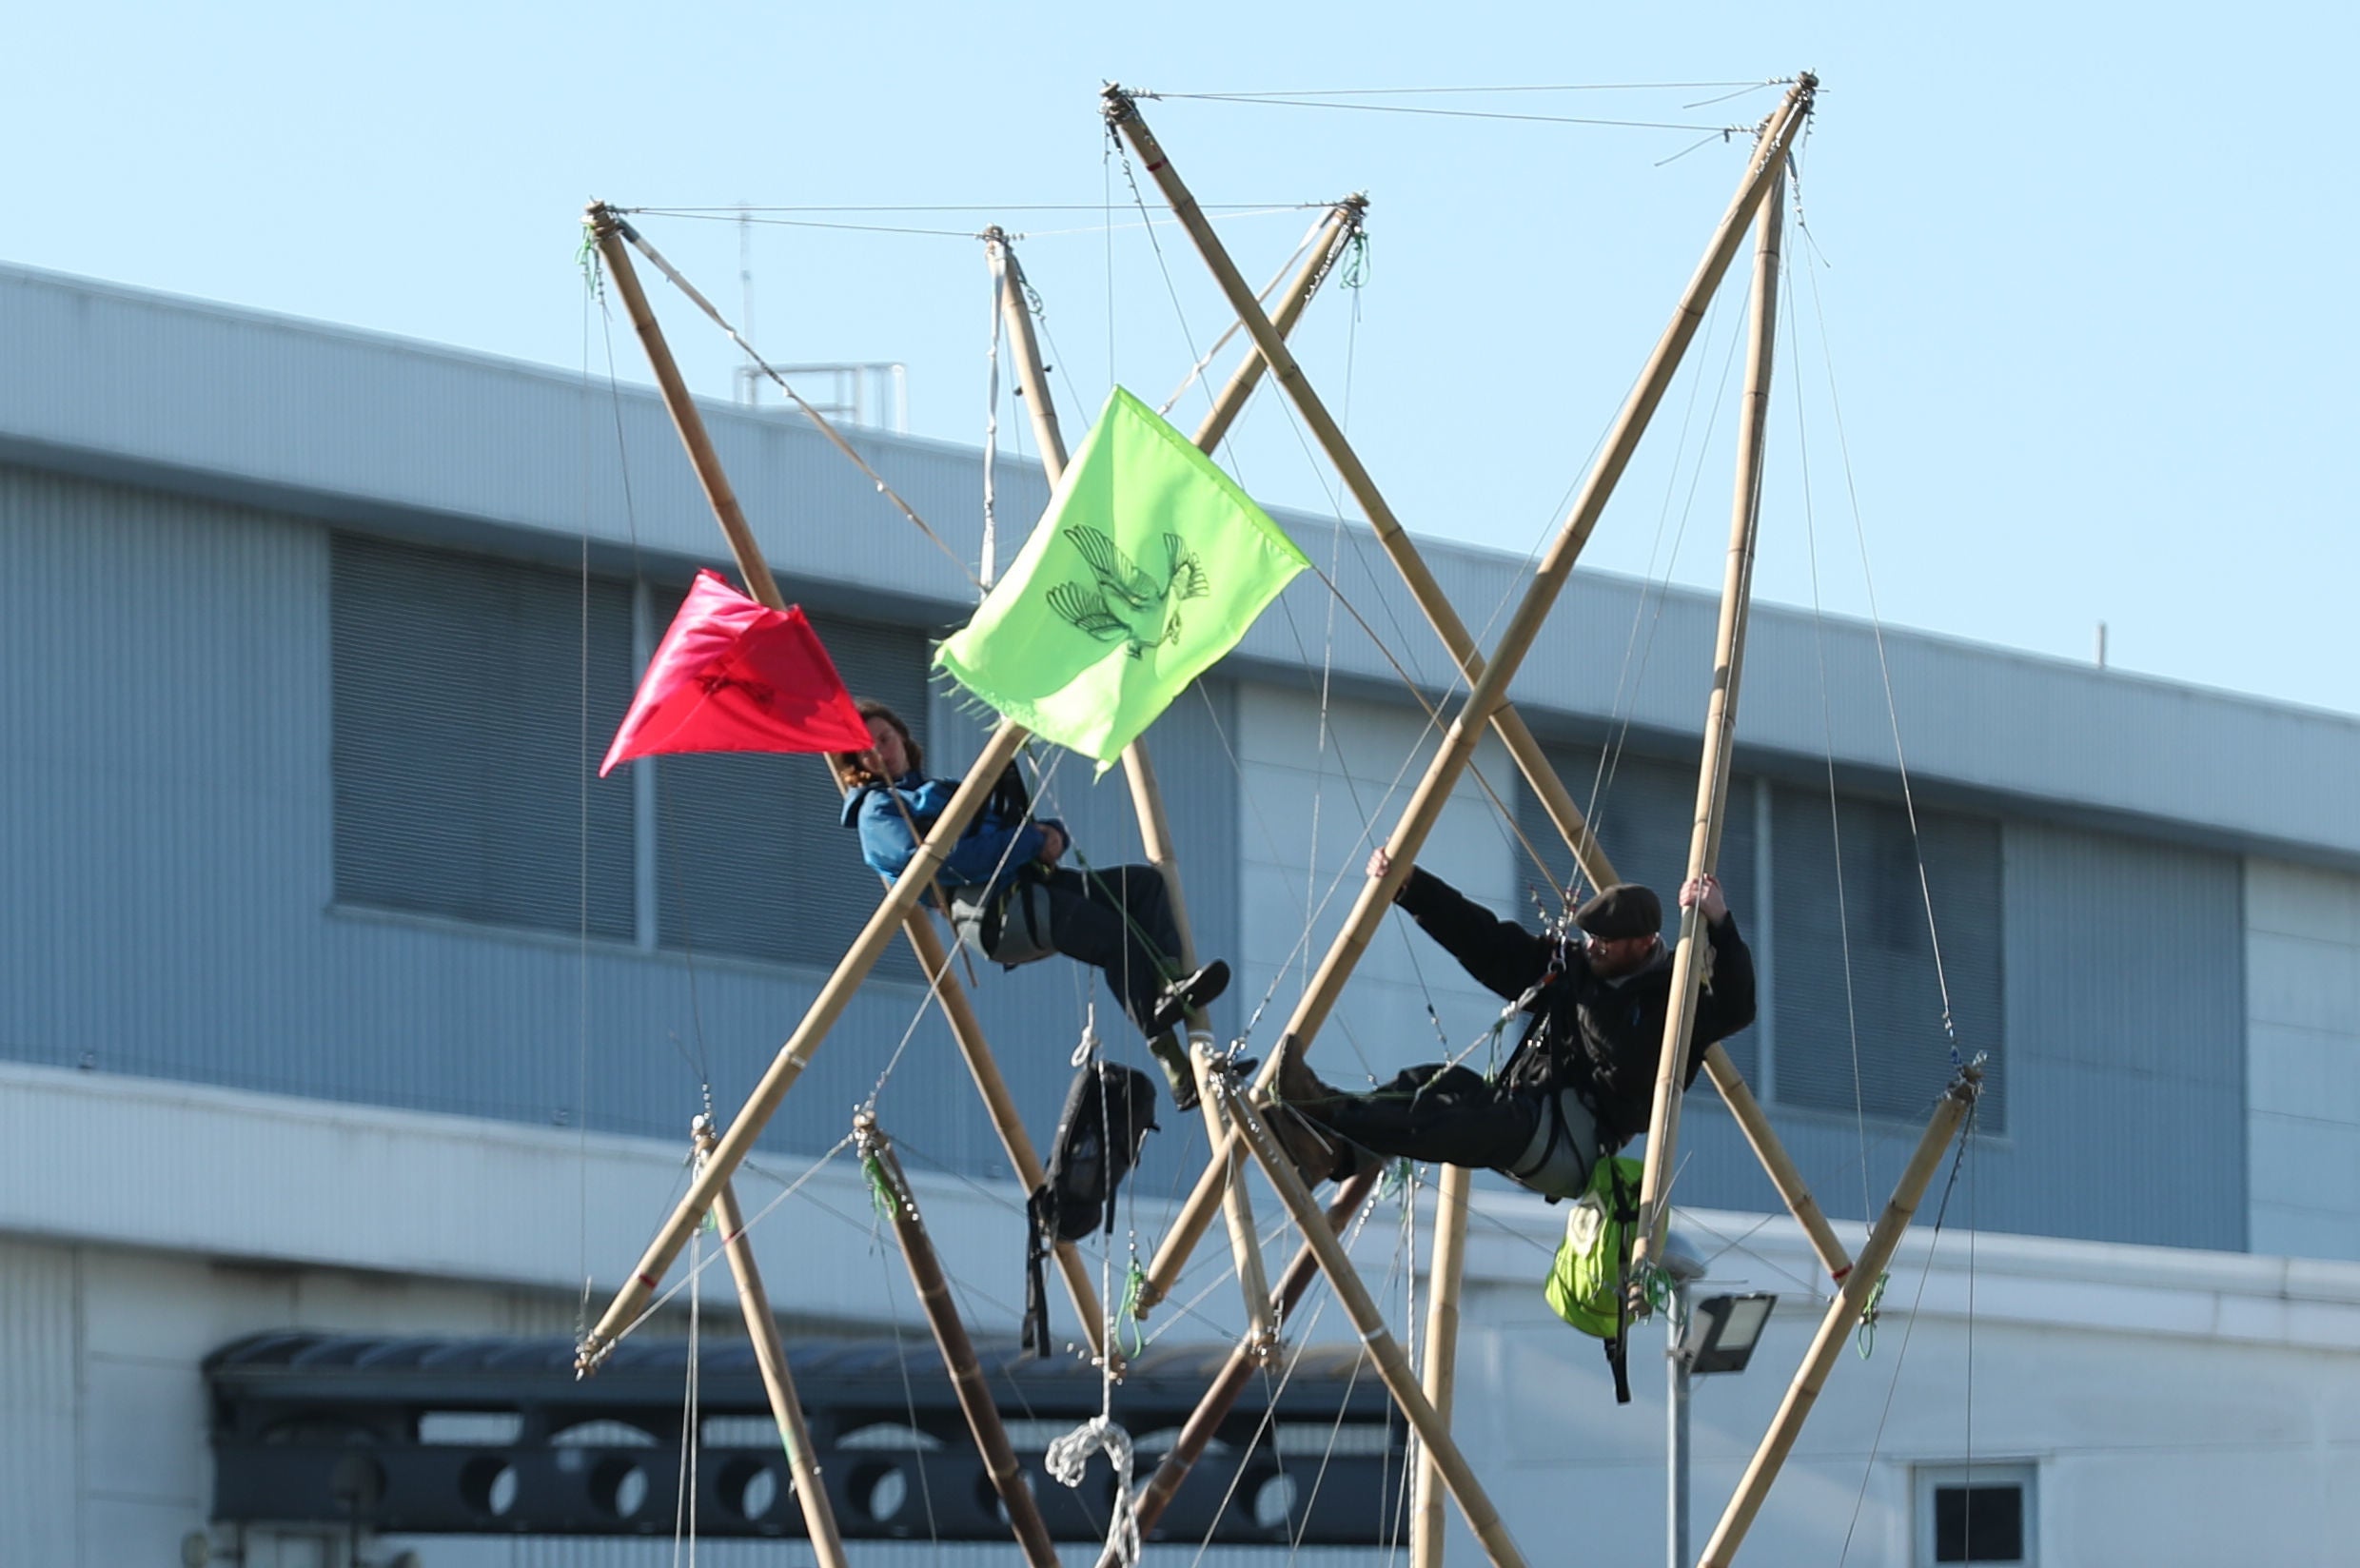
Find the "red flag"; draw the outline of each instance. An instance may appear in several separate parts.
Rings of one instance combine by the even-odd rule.
[[[867,728],[815,631],[797,607],[775,611],[739,593],[715,572],[701,571],[659,646],[599,774],[603,776],[624,760],[657,754],[702,752],[807,753],[867,750],[871,743]]]

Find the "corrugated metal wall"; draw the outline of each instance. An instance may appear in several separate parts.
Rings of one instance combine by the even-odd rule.
[[[2003,825],[2005,1127],[1976,1138],[1948,1219],[1988,1230],[2234,1250],[2245,1245],[2244,1063],[2239,862],[2235,858],[2147,840],[2012,821]],[[1776,1107],[1772,1121],[1828,1213],[1855,1220],[1881,1208],[1922,1125],[1891,1117],[1854,1117]],[[1775,1194],[1709,1088],[1700,1088],[1701,1114],[1682,1120],[1682,1202],[1736,1209],[1774,1207]],[[1948,1180],[1938,1177],[1921,1217],[1930,1219]]]
[[[0,788],[13,895],[0,911],[0,1049],[17,1059],[427,1109],[678,1137],[699,1106],[698,1063],[723,1109],[739,1102],[816,995],[822,970],[637,950],[628,945],[333,906],[329,532],[297,519],[46,475],[0,468],[0,562],[11,606],[0,624],[9,747],[0,750]],[[771,1147],[810,1151],[832,1145],[914,1019],[902,1083],[959,1082],[959,1092],[902,1094],[885,1103],[889,1123],[912,1149],[967,1171],[990,1169],[999,1153],[938,1017],[925,1017],[924,990],[907,979],[867,987],[786,1105]],[[1206,702],[1192,697],[1157,734],[1166,791],[1200,874],[1190,903],[1209,951],[1233,939],[1235,889],[1229,774]],[[1071,965],[1048,964],[1014,985],[988,975],[978,988],[1018,1098],[1042,1140],[1060,1102],[1078,1016]],[[1058,781],[1059,803],[1096,859],[1134,855],[1119,778],[1090,789],[1078,772]],[[1052,986],[1070,1001],[1045,1009]]]

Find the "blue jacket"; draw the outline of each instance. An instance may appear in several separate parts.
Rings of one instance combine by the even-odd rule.
[[[864,861],[889,881],[896,879],[916,853],[918,842],[947,808],[958,786],[956,780],[929,778],[913,772],[889,786],[873,782],[855,791],[844,800],[840,823],[858,832]],[[945,887],[988,886],[993,895],[1013,885],[1017,872],[1034,862],[1045,838],[1039,826],[1027,816],[996,813],[989,801],[948,854],[940,878]],[[1043,819],[1061,829],[1057,819]]]

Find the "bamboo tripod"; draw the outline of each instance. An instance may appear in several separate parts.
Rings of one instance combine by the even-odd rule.
[[[1744,547],[1733,544],[1713,702],[1691,868],[1710,867],[1719,853],[1721,796],[1725,791],[1729,741],[1742,649],[1743,596],[1750,585],[1751,528],[1759,510],[1760,409],[1767,396],[1767,333],[1774,317],[1759,298],[1776,278],[1776,217],[1786,153],[1809,110],[1816,83],[1806,75],[1765,123],[1745,177],[1659,344],[1545,559],[1487,664],[1477,653],[1465,630],[1286,346],[1287,306],[1268,314],[1247,286],[1143,121],[1131,95],[1111,87],[1106,94],[1109,120],[1148,167],[1229,298],[1257,349],[1225,393],[1199,443],[1212,446],[1266,363],[1300,410],[1376,527],[1379,538],[1470,687],[1441,750],[1387,844],[1394,870],[1364,888],[1344,931],[1288,1023],[1281,1049],[1308,1047],[1407,871],[1457,777],[1470,761],[1476,741],[1486,728],[1497,730],[1589,878],[1601,886],[1615,879],[1610,865],[1529,732],[1505,700],[1509,681],[1546,616],[1701,320],[1702,309],[1734,258],[1745,229],[1759,211],[1765,238],[1757,258],[1756,354],[1749,358],[1748,405],[1750,441],[1740,459],[1740,484],[1733,522],[1744,526]],[[720,1174],[693,1187],[682,1212],[721,1184],[793,1081],[888,939],[891,920],[901,920],[934,939],[935,933],[914,903],[947,846],[969,821],[981,794],[1023,740],[1022,731],[1003,724],[910,868],[895,885],[795,1035],[791,1038],[708,1166]],[[1439,1353],[1428,1357],[1428,1388],[1398,1387],[1389,1370],[1386,1381],[1419,1430],[1430,1466],[1423,1470],[1413,1539],[1420,1543],[1416,1561],[1439,1562],[1439,1500],[1435,1479],[1454,1493],[1496,1561],[1519,1561],[1494,1513],[1483,1523],[1480,1489],[1462,1489],[1442,1461],[1455,1451],[1441,1415],[1449,1403],[1448,1366],[1456,1316],[1458,1238],[1448,1228],[1464,1223],[1466,1174],[1445,1171],[1430,1339]],[[1215,1199],[1223,1200],[1254,1324],[1242,1354],[1268,1343],[1271,1304],[1258,1279],[1259,1255],[1235,1173],[1247,1152],[1268,1162],[1267,1134],[1243,1098],[1219,1091],[1211,1074],[1205,1074],[1205,1108],[1215,1155],[1155,1260],[1140,1301],[1143,1312],[1166,1292],[1209,1223]],[[1851,1291],[1853,1265],[1726,1054],[1716,1046],[1706,1053],[1706,1068],[1830,1274]],[[1001,255],[1001,303],[1018,347],[1018,364],[1052,478],[1064,456],[1022,301],[1021,274],[1011,252]],[[683,388],[676,393],[677,372],[666,378],[669,359],[639,297],[632,314],[649,343],[665,396],[735,550],[744,525],[731,526],[735,504],[704,441]],[[589,1366],[643,1305],[686,1238],[677,1214],[583,1346],[583,1362]],[[1185,934],[1188,927],[1152,774],[1142,753],[1125,760],[1151,858],[1165,871]],[[964,1034],[960,1041],[1017,1169],[1032,1184],[1038,1181],[1038,1160],[1018,1156],[1023,1129],[998,1114],[1005,1100],[977,1032],[973,1049]],[[1060,1264],[1094,1345],[1102,1345],[1102,1323],[1086,1276],[1069,1248],[1060,1247]],[[1682,965],[1680,1011],[1692,1013],[1695,988],[1701,979],[1694,954],[1695,917],[1684,917],[1678,964]],[[629,274],[618,237],[633,237],[620,220],[596,207],[600,246],[619,281]],[[1340,1249],[1320,1246],[1307,1229],[1307,1246],[1332,1274],[1350,1272]],[[765,568],[757,575],[750,538],[738,555],[751,589],[768,585],[771,602],[777,599]],[[1325,265],[1315,256],[1290,304],[1297,312]],[[1656,1123],[1676,1138],[1677,1093],[1667,1108],[1660,1088]],[[1678,1039],[1665,1041],[1665,1062],[1682,1058],[1687,1020],[1676,1017]],[[933,956],[918,943],[929,972],[950,980],[936,937]],[[944,988],[944,1006],[957,1030],[956,1006],[965,1006],[953,982]],[[1297,1205],[1274,1173],[1272,1181],[1300,1225],[1309,1198]],[[1658,1228],[1666,1210],[1659,1175],[1650,1215]],[[1191,1019],[1191,1039],[1201,1047],[1210,1043],[1200,1019]],[[1650,1139],[1650,1173],[1658,1175],[1657,1139]],[[627,303],[638,296],[635,281],[626,291]],[[1859,1271],[1858,1279],[1873,1279],[1874,1269]],[[1255,1274],[1246,1273],[1249,1255]]]

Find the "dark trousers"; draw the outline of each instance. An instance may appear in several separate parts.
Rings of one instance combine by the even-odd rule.
[[[1389,1082],[1367,1093],[1339,1093],[1328,1098],[1290,1102],[1307,1118],[1346,1142],[1345,1164],[1335,1173],[1338,1181],[1368,1166],[1367,1154],[1481,1168],[1506,1168],[1526,1153],[1547,1106],[1543,1096],[1496,1085],[1466,1067],[1426,1064],[1406,1069]]]
[[[1151,866],[1126,865],[1081,872],[1060,868],[1049,871],[1041,880],[1049,895],[1052,945],[1061,953],[1102,970],[1131,1021],[1146,1035],[1180,945],[1162,874]]]

